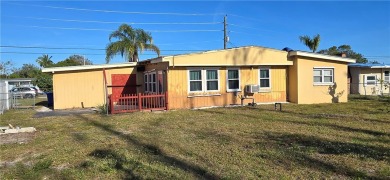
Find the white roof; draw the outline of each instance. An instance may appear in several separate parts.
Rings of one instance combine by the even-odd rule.
[[[43,67],[42,72],[48,72],[55,73],[53,72],[71,71],[87,70],[98,69],[108,68],[127,67],[132,67],[137,65],[137,63],[135,62],[127,62],[125,63],[111,64],[107,64],[89,65],[72,66],[60,67],[44,68]]]
[[[293,51],[289,52],[288,56],[300,56],[316,58],[329,60],[345,62],[350,63],[354,63],[357,61],[354,59],[349,58],[334,56],[321,54],[308,52],[300,51]]]

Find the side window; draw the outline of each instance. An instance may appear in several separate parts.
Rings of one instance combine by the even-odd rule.
[[[228,69],[227,72],[227,91],[235,91],[240,90],[240,74],[239,69]]]
[[[206,70],[207,77],[206,82],[207,80],[207,91],[215,91],[219,89],[218,84],[218,70]]]
[[[268,68],[260,68],[260,84],[259,82],[260,88],[268,88],[272,87],[270,85],[270,69]]]
[[[376,85],[377,82],[376,75],[366,75],[365,77],[365,81],[364,85]]]
[[[390,71],[385,71],[384,76],[384,81],[390,83]]]
[[[316,85],[328,85],[333,83],[334,81],[334,69],[332,68],[313,68],[313,83]]]
[[[202,71],[200,70],[190,70],[189,73],[190,92],[193,92],[202,91]]]
[[[219,70],[217,69],[210,69],[204,68],[206,69],[201,68],[203,69],[192,69],[188,70],[188,87],[189,87],[188,91],[191,92],[212,92],[219,91]]]

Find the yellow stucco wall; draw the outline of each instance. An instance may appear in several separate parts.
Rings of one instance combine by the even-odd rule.
[[[348,76],[347,67],[347,63],[337,61],[325,60],[318,59],[305,57],[293,57],[294,65],[289,68],[289,75],[290,80],[289,85],[289,95],[290,101],[295,103],[302,104],[324,103],[341,102],[347,102],[348,86],[347,78]],[[334,81],[337,85],[335,89],[335,95],[332,96],[329,90],[330,85],[315,85],[313,78],[313,68],[315,67],[321,68],[321,67],[334,69]],[[294,89],[294,83],[297,83],[296,92]]]
[[[69,71],[65,72],[55,72],[53,75],[53,89],[54,105],[54,109],[65,109],[72,108],[91,107],[95,107],[99,105],[103,105],[105,102],[105,88],[103,78],[103,72],[101,68],[97,70]],[[126,67],[124,68],[106,69],[107,84],[111,86],[111,74],[133,74],[137,71],[132,67]],[[137,77],[137,84],[143,80],[138,75]],[[111,94],[111,88],[108,88],[108,93]]]
[[[168,61],[170,66],[176,67],[177,66],[239,66],[243,66],[266,65],[292,65],[292,62],[287,60],[287,52],[283,51],[266,48],[258,47],[243,47],[241,48],[231,49],[214,51],[210,51],[202,53],[198,53],[182,55],[165,57],[163,61]]]
[[[390,69],[374,68],[362,68],[358,69],[360,70],[358,75],[359,81],[359,94],[364,95],[377,95],[381,93],[382,90],[384,94],[385,93],[389,93],[389,88],[385,89],[385,87],[378,81],[376,85],[364,85],[364,82],[365,76],[370,75],[375,75],[377,78],[377,80],[382,79],[384,79],[384,71],[390,71]]]
[[[217,106],[224,106],[241,103],[239,96],[235,96],[235,92],[227,92],[226,77],[228,67],[219,67],[219,77],[220,81],[219,83],[220,91],[211,93],[188,93],[188,67],[170,67],[168,73],[168,97],[169,109],[195,108]],[[271,92],[254,93],[255,103],[270,102],[286,102],[286,66],[267,66],[270,67],[271,79]],[[255,67],[240,67],[240,87],[242,91],[237,94],[239,95],[243,95],[245,85],[250,84],[259,84],[259,66]],[[251,100],[245,100],[244,104],[251,102]]]
[[[298,76],[298,60],[297,62],[295,57],[290,60],[294,62],[295,63],[291,66],[288,66],[288,83],[287,81],[288,87],[287,91],[288,95],[288,100],[289,102],[298,103],[298,81],[299,83]]]

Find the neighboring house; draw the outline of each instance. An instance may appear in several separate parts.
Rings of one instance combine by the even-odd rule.
[[[34,87],[33,83],[34,79],[35,78],[17,78],[13,79],[2,79],[0,80],[6,83],[7,83],[8,87],[9,90],[15,87]]]
[[[148,93],[152,94],[162,92],[168,93],[168,109],[198,108],[205,107],[237,105],[241,103],[241,97],[247,97],[254,98],[254,103],[291,102],[301,104],[347,102],[347,63],[356,62],[352,59],[298,51],[292,51],[288,52],[279,50],[254,46],[236,48],[162,57],[147,60],[136,63],[131,63],[53,68],[46,68],[41,71],[53,73],[54,108],[58,109],[97,106],[105,103],[105,86],[103,74],[106,73],[108,88],[108,94]],[[246,85],[259,85],[258,92],[252,93],[245,91]],[[252,101],[249,99],[245,99],[244,104]]]
[[[348,64],[349,68],[350,86],[350,94],[372,95],[376,95],[389,94],[390,92],[389,87],[386,88],[385,84],[390,84],[390,64],[367,64],[355,63],[353,64]]]

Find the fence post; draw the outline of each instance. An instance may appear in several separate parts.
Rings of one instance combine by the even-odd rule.
[[[142,109],[142,100],[141,93],[138,93],[138,106],[140,112]]]
[[[166,110],[168,110],[168,92],[165,92],[165,102]]]

